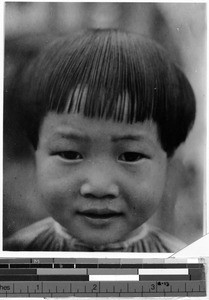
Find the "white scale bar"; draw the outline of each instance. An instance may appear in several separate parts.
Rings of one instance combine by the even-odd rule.
[[[189,270],[185,268],[176,268],[168,269],[164,268],[166,269],[138,269],[138,274],[141,275],[187,275],[189,274]]]
[[[139,281],[139,275],[89,275],[89,281]]]

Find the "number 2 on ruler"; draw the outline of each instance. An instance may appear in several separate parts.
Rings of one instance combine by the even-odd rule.
[[[93,284],[92,292],[93,291],[97,291],[97,287],[98,288],[97,284]]]

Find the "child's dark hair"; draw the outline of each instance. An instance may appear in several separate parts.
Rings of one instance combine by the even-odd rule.
[[[63,37],[58,39],[49,47],[43,50],[27,69],[19,81],[16,95],[23,104],[25,126],[28,136],[35,148],[37,147],[40,126],[44,116],[50,111],[54,111],[58,113],[69,112],[81,112],[86,116],[92,118],[99,118],[112,119],[117,122],[133,123],[148,120],[152,120],[157,123],[159,136],[162,147],[170,156],[175,150],[186,138],[195,118],[195,99],[193,91],[188,81],[178,66],[173,63],[166,52],[156,43],[142,36],[115,30],[102,30],[98,29],[83,32],[73,37]]]

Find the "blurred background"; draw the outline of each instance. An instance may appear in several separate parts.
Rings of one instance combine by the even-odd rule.
[[[143,3],[137,2],[133,3],[95,2],[58,2],[6,2],[5,7],[5,39],[4,104],[4,169],[3,230],[4,238],[27,225],[48,216],[38,199],[34,177],[34,161],[32,148],[19,126],[19,116],[14,108],[15,96],[12,92],[12,87],[16,77],[24,65],[36,54],[42,46],[56,36],[86,28],[102,28],[113,27],[144,34],[152,38],[164,46],[173,58],[181,67],[187,76],[195,92],[197,103],[197,114],[195,124],[186,143],[178,149],[173,159],[166,191],[160,209],[149,222],[174,235],[187,243],[191,243],[203,235],[205,203],[205,192],[206,138],[206,3]]]

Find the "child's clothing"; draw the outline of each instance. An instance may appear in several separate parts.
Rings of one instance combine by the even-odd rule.
[[[186,246],[185,244],[174,237],[166,233],[155,227],[145,224],[134,230],[129,238],[123,241],[102,246],[94,246],[85,244],[69,235],[63,227],[53,219],[50,217],[35,223],[19,231],[4,241],[4,250],[19,251],[98,251],[121,252],[175,252]]]

